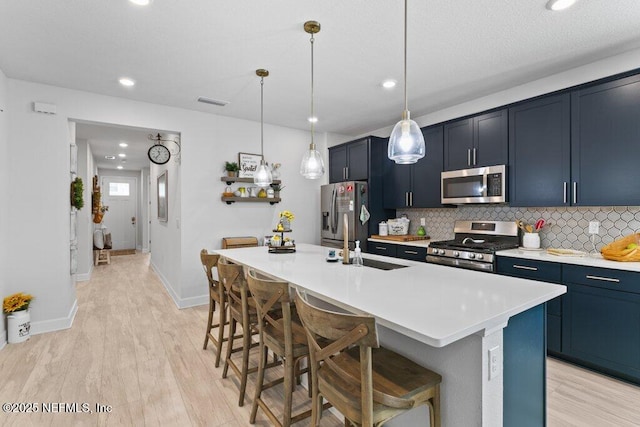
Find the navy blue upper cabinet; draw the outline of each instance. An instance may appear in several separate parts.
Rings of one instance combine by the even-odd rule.
[[[348,143],[329,148],[329,183],[341,182],[347,180],[360,181],[366,181],[369,176],[369,138],[365,138]]]
[[[444,170],[454,170],[477,167],[507,164],[508,158],[508,110],[504,109],[449,123],[444,125]]]
[[[589,87],[572,92],[571,109],[572,118],[571,151],[572,189],[577,190],[573,196],[572,204],[585,206],[640,205],[640,169],[637,164],[640,157],[640,75],[633,76]]]
[[[425,138],[426,152],[425,156],[416,163],[411,165],[400,165],[389,160],[384,185],[384,207],[390,209],[404,208],[409,207],[418,208],[441,207],[440,184],[440,179],[443,168],[443,127],[439,125],[421,129]]]
[[[571,142],[570,138],[571,124],[570,94],[564,94],[545,97],[518,105],[509,109],[509,189],[511,206],[562,206],[570,204],[570,150]]]

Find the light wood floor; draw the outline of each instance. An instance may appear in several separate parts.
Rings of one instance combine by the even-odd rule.
[[[0,414],[0,425],[33,426],[109,425],[218,426],[247,426],[253,394],[253,385],[250,377],[245,407],[237,407],[237,380],[231,372],[228,379],[221,379],[222,368],[214,369],[214,354],[211,344],[208,350],[202,350],[208,307],[178,310],[148,265],[148,256],[137,254],[112,257],[112,265],[95,267],[91,281],[77,284],[79,310],[70,330],[34,336],[25,343],[10,345],[0,352],[0,402],[87,402],[93,411],[96,403],[113,406],[111,413],[74,414],[60,413]],[[548,369],[548,426],[640,426],[640,389],[549,358]],[[279,385],[265,394],[273,409],[279,409],[281,389]],[[295,411],[308,407],[305,389],[299,389],[295,397]],[[341,426],[341,422],[328,414],[322,418],[322,426]],[[268,422],[259,410],[256,426],[268,426]]]

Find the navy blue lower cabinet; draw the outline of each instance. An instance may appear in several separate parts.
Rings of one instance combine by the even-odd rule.
[[[507,326],[503,331],[503,427],[540,427],[546,425],[546,363],[545,340],[545,305],[542,304],[510,318]],[[521,369],[524,365],[528,369]]]
[[[393,257],[397,257],[397,245],[396,244],[376,242],[369,241],[367,245],[367,252],[369,253]]]
[[[425,247],[421,247],[402,245],[398,245],[397,250],[396,257],[415,261],[426,262],[427,248]]]
[[[640,293],[610,289],[617,284],[624,286],[630,275],[635,275],[640,287],[640,273],[620,272],[620,278],[608,274],[611,270],[565,266],[572,281],[566,283],[568,290],[563,308],[563,325],[562,348],[564,354],[572,360],[591,368],[640,384]]]
[[[558,263],[532,260],[499,256],[497,259],[497,273],[504,275],[560,284],[562,279],[562,264]],[[557,355],[562,352],[562,305],[564,296],[560,296],[546,303],[547,313],[547,321],[546,325],[547,337],[547,349],[550,354]]]

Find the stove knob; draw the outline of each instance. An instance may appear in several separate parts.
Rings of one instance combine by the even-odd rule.
[[[445,250],[441,249],[440,248],[439,253],[440,255],[444,255],[445,254]]]
[[[454,251],[453,254],[454,257],[459,257],[460,253],[458,251]]]
[[[477,260],[478,259],[480,260],[484,258],[483,255],[484,254],[478,254],[477,256]]]
[[[473,253],[469,253],[468,256],[468,258],[473,259],[475,258],[475,254]]]

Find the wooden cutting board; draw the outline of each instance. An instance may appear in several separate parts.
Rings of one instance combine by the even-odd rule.
[[[431,238],[428,236],[405,235],[389,235],[385,236],[377,235],[371,235],[371,238],[376,239],[405,242],[409,241],[426,240]]]

